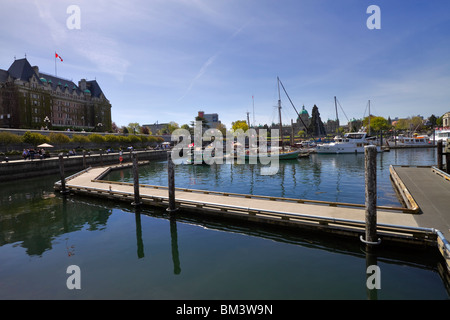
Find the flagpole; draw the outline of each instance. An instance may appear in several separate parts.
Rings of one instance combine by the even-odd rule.
[[[56,51],[54,56],[55,62],[55,78],[57,75],[57,71],[56,56]]]

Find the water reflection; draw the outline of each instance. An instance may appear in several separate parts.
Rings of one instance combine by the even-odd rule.
[[[170,231],[171,239],[172,257],[174,274],[178,275],[179,274],[181,273],[180,261],[179,257],[178,246],[178,240],[177,227],[176,220],[173,216],[171,217],[170,218]]]
[[[144,258],[145,254],[144,253],[144,246],[142,238],[142,234],[141,215],[141,211],[139,206],[135,206],[135,217],[136,229],[137,249],[137,256],[139,259]]]
[[[0,246],[9,243],[20,243],[21,247],[25,248],[28,255],[41,256],[44,252],[52,249],[54,239],[64,234],[84,229],[92,231],[104,228],[111,213],[111,209],[94,207],[81,203],[73,199],[59,196],[52,192],[53,183],[49,184],[48,180],[36,179],[31,182],[27,181],[23,184],[10,182],[2,184],[0,195],[1,220],[0,237]]]

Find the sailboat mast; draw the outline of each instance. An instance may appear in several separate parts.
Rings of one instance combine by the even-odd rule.
[[[370,114],[370,101],[369,99],[368,104],[369,115],[368,122],[368,128],[369,126],[368,135],[370,136],[371,131],[370,122],[370,117],[371,119]]]
[[[281,110],[281,102],[280,87],[279,83],[280,83],[279,77],[277,77],[278,92],[279,96],[278,103],[279,121],[279,127],[281,138],[282,151],[283,150],[284,150],[283,136],[282,127]]]
[[[254,102],[254,95],[252,95],[252,99],[253,109],[253,128],[255,125],[255,117]]]
[[[337,102],[336,95],[334,98],[335,102],[335,106],[336,118],[336,134],[339,130],[339,122],[338,115]]]

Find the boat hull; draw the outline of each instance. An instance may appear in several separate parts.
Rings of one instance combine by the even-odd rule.
[[[298,150],[294,151],[288,152],[280,152],[278,155],[278,159],[281,160],[288,160],[297,159],[300,155],[300,151]],[[252,159],[256,159],[261,156],[257,154],[255,155],[245,155],[245,159],[248,160]],[[269,155],[269,157],[272,157],[274,155]]]
[[[329,145],[330,146],[324,145],[318,145],[316,149],[316,153],[321,154],[345,154],[360,153],[364,153],[365,151],[364,147],[353,146],[349,146]],[[377,145],[377,150],[378,152],[382,152],[381,148]]]

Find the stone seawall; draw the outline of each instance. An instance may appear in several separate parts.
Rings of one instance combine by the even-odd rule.
[[[59,173],[59,157],[47,158],[49,159],[19,160],[0,163],[0,182],[8,181],[27,178]],[[86,167],[96,167],[111,164],[119,164],[119,153],[112,153],[108,154],[82,155],[64,157],[64,168],[66,173],[82,170]],[[167,150],[153,150],[151,151],[138,151],[137,156],[139,161],[148,160],[167,160]],[[131,154],[128,152],[123,152],[123,163],[131,162]]]

